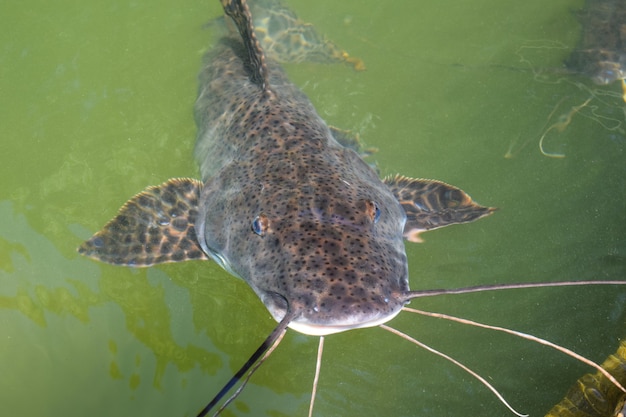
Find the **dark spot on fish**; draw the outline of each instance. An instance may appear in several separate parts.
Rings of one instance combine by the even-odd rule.
[[[160,248],[160,253],[164,255],[165,255],[171,252],[172,250],[172,245],[168,242],[163,242]]]
[[[171,224],[174,229],[179,231],[182,232],[188,229],[189,225],[189,224],[186,218],[182,217],[178,217],[172,221]]]

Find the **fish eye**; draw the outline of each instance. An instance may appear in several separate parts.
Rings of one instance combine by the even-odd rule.
[[[269,219],[263,214],[258,215],[260,216],[255,217],[255,218],[252,222],[251,227],[253,232],[259,236],[263,236],[266,232],[267,229],[269,225]]]
[[[361,204],[364,204],[364,209],[366,216],[368,216],[370,220],[375,225],[379,220],[381,213],[380,209],[378,205],[375,201],[371,200],[361,200]]]
[[[375,203],[374,202],[374,207],[375,209],[373,222],[376,223],[378,222],[381,214],[381,212],[377,204]]]

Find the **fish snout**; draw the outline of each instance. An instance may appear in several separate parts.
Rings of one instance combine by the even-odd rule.
[[[369,253],[368,256],[357,257],[341,256],[339,249],[331,256],[309,256],[306,261],[291,262],[290,266],[299,265],[299,268],[279,277],[282,283],[272,291],[265,291],[261,298],[273,317],[278,321],[288,312],[295,312],[295,317],[289,326],[299,332],[311,335],[323,335],[341,332],[352,329],[375,326],[389,321],[398,314],[405,302],[403,295],[408,291],[408,270],[404,253],[393,254]]]

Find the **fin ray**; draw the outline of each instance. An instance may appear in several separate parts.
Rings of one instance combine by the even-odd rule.
[[[474,202],[469,195],[460,189],[440,181],[423,179],[414,179],[399,175],[393,177],[387,177],[383,181],[390,189],[405,210],[407,217],[404,233],[406,239],[413,242],[422,242],[420,233],[449,225],[467,223],[477,220],[494,212],[496,208],[482,206]]]
[[[232,18],[236,25],[248,54],[250,70],[250,75],[251,81],[260,86],[264,92],[269,92],[269,80],[265,55],[255,33],[250,11],[247,3],[240,0],[221,0],[226,15]]]
[[[176,178],[157,186],[149,187],[126,202],[120,210],[117,216],[105,225],[102,229],[79,247],[78,252],[84,255],[110,264],[140,267],[145,267],[161,263],[191,260],[208,260],[207,255],[202,251],[195,233],[198,200],[202,184],[199,180],[184,178]]]

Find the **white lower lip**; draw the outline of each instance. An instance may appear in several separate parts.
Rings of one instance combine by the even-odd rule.
[[[354,323],[333,325],[327,325],[298,322],[294,321],[289,324],[288,327],[296,331],[307,335],[316,336],[323,336],[331,334],[338,333],[354,329],[370,327],[374,327],[392,320],[402,310],[399,310],[385,316],[376,318],[370,321]]]

